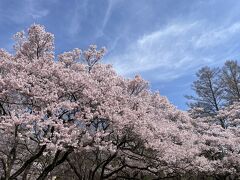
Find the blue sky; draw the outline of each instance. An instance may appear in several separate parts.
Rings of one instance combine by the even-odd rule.
[[[127,77],[132,77],[137,73],[149,81],[153,90],[159,90],[161,94],[168,97],[173,104],[182,109],[186,109],[186,101],[184,95],[193,93],[190,86],[195,77],[195,72],[201,67],[206,65],[211,66],[221,66],[225,60],[232,59],[239,60],[240,52],[240,1],[234,0],[148,0],[0,0],[0,47],[11,50],[13,44],[12,35],[18,31],[25,29],[34,23],[39,23],[45,25],[47,30],[55,34],[56,54],[78,47],[84,49],[90,44],[96,44],[100,47],[106,45],[108,52],[104,59],[104,63],[111,63],[120,74]]]

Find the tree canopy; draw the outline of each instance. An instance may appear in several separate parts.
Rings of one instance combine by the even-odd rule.
[[[52,33],[46,32],[44,26],[35,24],[30,27],[27,32],[19,32],[13,37],[16,41],[14,46],[15,52],[11,54],[4,50],[0,50],[0,170],[1,178],[6,180],[21,179],[48,179],[55,177],[62,179],[156,179],[187,177],[212,177],[217,178],[238,177],[240,172],[239,152],[240,148],[239,129],[234,125],[226,129],[217,124],[209,123],[207,117],[201,118],[197,121],[189,116],[187,112],[183,112],[177,109],[164,97],[157,93],[150,90],[147,82],[138,75],[131,79],[125,78],[117,74],[111,66],[100,62],[106,51],[104,47],[99,49],[94,45],[90,45],[87,50],[74,49],[55,56],[54,51],[54,37]]]

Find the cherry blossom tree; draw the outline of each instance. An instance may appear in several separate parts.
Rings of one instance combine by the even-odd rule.
[[[61,178],[84,179],[141,179],[148,178],[152,179],[190,177],[206,175],[214,177],[223,177],[231,175],[237,176],[239,172],[239,136],[238,129],[222,129],[216,124],[206,123],[203,117],[198,125],[186,112],[180,111],[170,104],[167,99],[156,92],[151,92],[147,82],[138,75],[131,79],[128,79],[118,75],[110,65],[99,63],[106,51],[105,47],[98,50],[96,45],[92,45],[86,50],[74,49],[56,56],[54,54],[54,38],[52,34],[45,31],[44,27],[40,25],[32,25],[27,32],[17,33],[14,37],[16,41],[15,47],[15,54],[10,54],[4,50],[0,51],[0,150],[0,170],[1,178],[6,180],[21,179],[48,179],[54,176]],[[221,157],[215,154],[223,151]],[[213,125],[214,131],[211,131]]]

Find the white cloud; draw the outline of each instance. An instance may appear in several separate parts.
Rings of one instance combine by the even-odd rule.
[[[44,17],[48,15],[49,14],[49,10],[43,7],[41,3],[38,2],[40,1],[28,0],[22,0],[24,1],[16,2],[15,7],[14,9],[8,9],[8,8],[1,10],[4,12],[1,14],[0,21],[3,21],[1,22],[9,21],[20,24],[23,23],[29,22],[30,21],[39,19]]]
[[[120,2],[120,0],[108,0],[108,4],[106,12],[105,13],[105,17],[104,15],[103,21],[101,25],[101,26],[96,34],[96,37],[100,37],[104,35],[104,30],[112,14],[112,12],[116,4]]]
[[[152,44],[152,42],[159,41],[157,40],[162,39],[168,36],[177,36],[187,32],[196,26],[198,24],[195,22],[191,24],[173,24],[169,25],[163,29],[149,34],[139,38],[137,42],[140,45]]]
[[[202,48],[208,46],[214,46],[223,43],[229,39],[237,33],[240,32],[240,22],[236,22],[228,27],[222,27],[214,29],[202,34],[199,38],[198,36],[195,43],[195,45],[197,48]]]
[[[79,3],[79,1],[75,0],[75,9],[73,10],[73,14],[70,14],[69,18],[72,19],[68,22],[70,22],[69,26],[67,27],[68,29],[68,33],[69,31],[70,36],[74,37],[77,33],[79,33],[82,23],[83,19],[86,18],[87,12],[88,0],[84,0],[83,2]]]
[[[112,13],[113,2],[115,1],[109,0],[108,1],[108,6],[105,14],[101,28],[99,29],[97,33],[97,37],[101,37],[104,33],[103,32],[105,28],[105,27],[107,24]]]
[[[48,15],[49,14],[49,10],[48,9],[40,8],[39,3],[38,5],[37,1],[31,0],[26,0],[26,15],[27,15],[33,18],[34,19],[36,19],[44,17]]]
[[[224,54],[214,51],[214,47],[218,47],[231,40],[231,38],[239,34],[240,26],[240,22],[237,22],[228,27],[227,26],[215,27],[211,27],[204,22],[196,21],[195,22],[185,23],[175,23],[169,24],[159,30],[143,35],[127,46],[126,51],[122,54],[115,54],[109,55],[108,59],[115,67],[120,74],[127,75],[143,72],[148,72],[152,71],[156,74],[154,78],[160,80],[168,80],[175,79],[185,74],[190,71],[196,71],[196,69],[203,65],[210,65],[216,58],[221,56],[222,61],[226,60]],[[159,73],[155,73],[157,69]]]

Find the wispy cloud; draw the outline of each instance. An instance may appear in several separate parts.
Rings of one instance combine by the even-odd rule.
[[[33,18],[34,19],[36,19],[44,17],[48,15],[49,11],[48,9],[41,8],[37,2],[38,1],[30,0],[26,0],[26,5],[27,3],[26,10],[26,14]]]
[[[103,36],[104,34],[104,30],[110,19],[112,15],[112,13],[116,5],[122,1],[120,0],[109,0],[107,1],[108,3],[104,18],[103,19],[102,23],[97,32],[96,35],[97,38]]]
[[[209,65],[222,55],[226,58],[226,51],[224,55],[219,52],[214,52],[214,48],[218,47],[224,43],[228,42],[234,37],[240,34],[240,22],[236,22],[230,26],[210,27],[204,22],[198,21],[185,23],[183,22],[177,22],[169,24],[158,30],[141,36],[128,46],[123,54],[114,54],[108,58],[117,69],[120,74],[129,75],[136,73],[149,72],[154,71],[154,78],[160,80],[168,80],[175,79],[191,71],[194,71],[202,65]],[[225,60],[224,58],[219,60]]]
[[[106,12],[104,17],[103,22],[101,26],[96,34],[97,37],[99,37],[103,35],[104,34],[103,32],[105,28],[105,27],[107,24],[112,13],[112,8],[114,4],[115,1],[111,0],[108,0],[108,4]]]
[[[227,41],[235,35],[240,32],[240,22],[236,22],[231,25],[226,27],[222,27],[210,30],[207,32],[200,35],[200,37],[195,37],[197,38],[193,39],[193,40],[197,41],[195,43],[196,48],[201,48],[213,46],[224,43],[226,41]]]
[[[87,12],[88,0],[83,0],[80,4],[79,1],[75,0],[75,5],[74,7],[73,14],[72,14],[68,17],[71,18],[69,26],[66,28],[68,28],[68,32],[70,36],[74,37],[81,29],[80,30],[82,23],[82,21],[86,18]]]
[[[11,5],[10,6],[6,5],[6,2],[0,2],[1,9],[0,11],[1,15],[0,18],[0,22],[7,23],[5,22],[9,22],[17,24],[23,24],[34,21],[47,16],[49,14],[49,10],[43,6],[45,5],[39,2],[41,1],[27,0],[23,0],[21,1],[11,1]],[[10,8],[13,6],[15,8]]]

